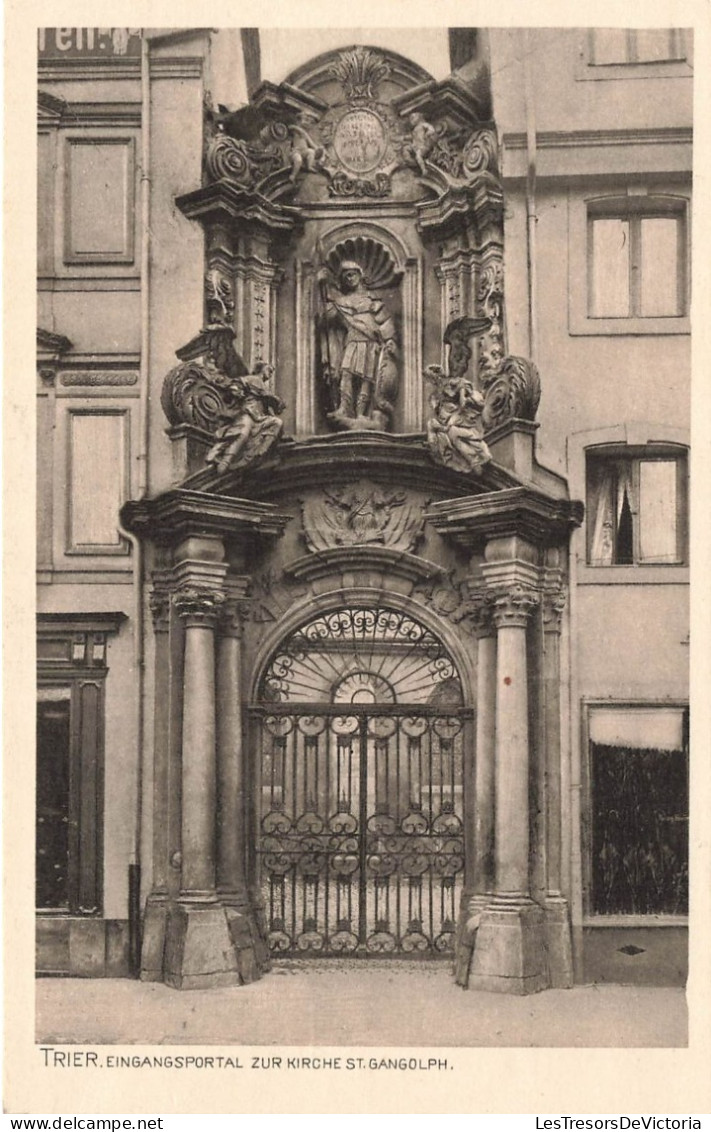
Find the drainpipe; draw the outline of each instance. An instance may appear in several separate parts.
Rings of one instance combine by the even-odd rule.
[[[526,190],[527,273],[528,277],[528,354],[531,361],[537,363],[538,347],[537,314],[536,232],[536,179],[537,145],[535,109],[531,66],[532,52],[529,29],[521,29],[523,58],[527,169]]]
[[[144,637],[143,548],[139,538],[119,525],[119,533],[131,543],[133,570],[133,662],[135,681],[135,728],[137,751],[134,839],[128,871],[129,970],[136,978],[140,974],[141,944],[141,898],[142,802],[144,771],[144,704],[145,670]],[[150,339],[149,314],[150,248],[150,46],[144,31],[141,43],[141,126],[140,205],[141,248],[140,259],[140,335],[139,398],[139,450],[136,455],[138,471],[137,497],[142,499],[148,492],[149,414],[149,353]]]

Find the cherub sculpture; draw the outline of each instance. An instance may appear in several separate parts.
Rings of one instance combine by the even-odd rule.
[[[284,424],[278,414],[284,409],[284,404],[269,386],[274,372],[273,367],[265,363],[259,363],[255,368],[255,373],[231,379],[224,393],[225,406],[220,415],[223,422],[215,432],[216,441],[205,457],[206,463],[214,465],[219,474],[229,469],[246,466],[267,453],[279,439]]]
[[[289,179],[294,184],[303,168],[308,172],[313,172],[319,170],[325,155],[325,148],[314,141],[306,128],[310,123],[308,117],[302,114],[297,122],[289,126],[289,134],[291,146],[290,156],[291,168]]]
[[[484,429],[482,419],[484,397],[472,380],[465,377],[472,351],[467,342],[472,336],[482,334],[491,325],[488,318],[461,318],[448,326],[445,341],[450,345],[448,375],[439,365],[431,365],[425,368],[425,379],[431,384],[430,405],[433,414],[427,425],[428,444],[433,457],[437,462],[461,472],[479,474],[486,463],[491,460],[491,454],[484,440]]]
[[[438,131],[431,123],[427,122],[423,115],[419,112],[413,111],[408,116],[408,120],[411,130],[411,139],[405,148],[405,156],[407,160],[414,161],[423,176],[427,173],[426,159],[436,143],[438,136]]]

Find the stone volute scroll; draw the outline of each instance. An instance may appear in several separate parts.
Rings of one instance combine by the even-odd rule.
[[[161,404],[171,426],[187,426],[200,431],[210,444],[204,462],[220,473],[230,469],[247,467],[270,453],[282,435],[283,425],[280,415],[285,405],[271,387],[275,369],[267,363],[257,363],[252,374],[234,347],[235,334],[230,322],[234,309],[231,283],[214,269],[206,275],[207,326],[187,344],[175,352],[181,363],[169,372],[163,384]]]
[[[460,471],[478,474],[492,458],[484,437],[495,428],[513,420],[534,421],[540,400],[540,378],[536,366],[526,358],[502,355],[500,326],[500,304],[491,294],[496,286],[496,279],[488,279],[487,296],[491,313],[476,318],[464,317],[449,322],[444,335],[444,342],[449,348],[447,373],[438,365],[427,366],[423,375],[431,389],[430,406],[432,414],[426,427],[430,452],[436,462]],[[467,376],[473,352],[469,341],[478,337],[478,363],[475,375]]]

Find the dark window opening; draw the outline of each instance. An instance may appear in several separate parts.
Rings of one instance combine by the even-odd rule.
[[[686,914],[688,906],[688,759],[686,751],[625,748],[592,743],[591,755],[592,791],[592,912],[599,914]]]
[[[586,497],[587,561],[593,566],[683,564],[686,559],[686,461],[684,457],[640,449],[640,455],[588,453]]]
[[[36,903],[38,908],[47,909],[69,908],[70,766],[70,700],[66,699],[38,703],[37,751],[36,834],[37,857],[36,872]]]

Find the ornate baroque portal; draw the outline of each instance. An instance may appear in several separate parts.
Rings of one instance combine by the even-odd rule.
[[[437,84],[423,69],[392,53],[360,45],[316,58],[279,86],[263,83],[239,111],[206,105],[203,184],[176,201],[184,216],[203,225],[205,304],[161,394],[174,459],[171,488],[123,507],[123,523],[144,541],[154,617],[154,725],[151,871],[144,916],[141,977],[189,987],[249,982],[268,970],[273,955],[454,955],[457,980],[464,986],[518,993],[571,984],[571,933],[562,875],[559,633],[565,600],[565,543],[582,514],[560,477],[538,465],[533,447],[541,382],[531,361],[507,355],[503,289],[503,201],[496,132],[469,86],[455,76]]]

